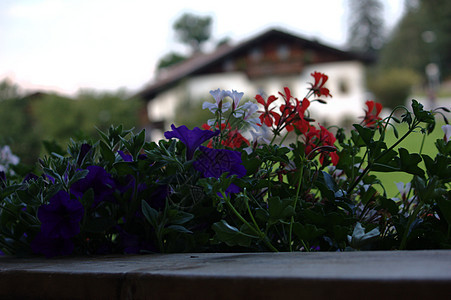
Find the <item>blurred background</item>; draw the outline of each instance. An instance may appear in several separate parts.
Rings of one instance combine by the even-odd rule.
[[[209,91],[217,88],[241,90],[250,99],[257,93],[268,96],[288,85],[299,99],[305,95],[306,82],[311,81],[309,74],[316,69],[330,76],[328,85],[334,98],[315,112],[322,123],[346,125],[360,120],[366,99],[381,102],[388,110],[415,97],[429,108],[440,105],[450,106],[451,88],[451,2],[446,0],[357,0],[279,1],[275,4],[257,4],[253,1],[230,1],[220,5],[211,1],[195,0],[191,1],[39,0],[1,0],[0,5],[0,145],[10,145],[12,151],[25,163],[34,163],[43,150],[42,140],[53,141],[64,146],[70,137],[87,140],[97,136],[96,127],[104,131],[112,124],[123,124],[126,128],[147,129],[149,139],[157,139],[172,123],[198,126],[210,117],[209,112],[201,109],[201,101],[212,100]]]

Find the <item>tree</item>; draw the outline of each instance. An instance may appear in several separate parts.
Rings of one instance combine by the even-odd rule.
[[[161,57],[157,65],[157,70],[160,70],[179,63],[185,60],[186,58],[187,57],[183,55],[175,52],[171,52]]]
[[[375,55],[381,47],[383,43],[384,28],[383,13],[383,6],[380,0],[349,0],[351,15],[349,27],[348,42],[351,49],[362,52],[369,55]]]
[[[434,63],[439,66],[441,77],[444,78],[451,75],[451,41],[451,2],[447,0],[423,0],[419,1],[408,1],[406,7],[407,11],[391,35],[389,40],[382,50],[380,56],[381,68],[390,68],[394,67],[405,68],[410,68],[425,76],[425,67],[430,63]]]
[[[175,22],[173,27],[176,32],[178,39],[183,43],[187,44],[191,49],[195,53],[200,52],[202,44],[210,39],[211,33],[211,26],[212,20],[210,16],[202,17],[187,13],[185,13]]]
[[[0,101],[3,100],[7,100],[20,98],[21,94],[19,90],[19,87],[10,80],[7,78],[0,82]]]

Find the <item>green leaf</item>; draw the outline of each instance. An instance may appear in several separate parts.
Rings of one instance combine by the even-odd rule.
[[[62,156],[66,155],[68,153],[54,140],[50,141],[44,141],[42,142],[47,153],[50,154],[54,153],[58,154]]]
[[[381,197],[378,199],[380,203],[380,207],[387,210],[390,214],[395,215],[399,212],[399,208],[395,201],[392,201],[394,200],[383,197]]]
[[[158,211],[153,208],[144,200],[142,200],[142,212],[147,221],[155,228],[157,228],[158,222],[158,218],[159,214]]]
[[[285,220],[290,217],[294,215],[294,209],[292,205],[292,200],[290,199],[281,199],[278,197],[272,197],[268,199],[268,213],[269,211],[270,222],[274,223]]]
[[[136,164],[135,162],[117,161],[119,162],[114,163],[113,166],[116,170],[119,175],[133,175],[137,171]]]
[[[378,228],[374,228],[374,229],[366,233],[365,234],[365,230],[362,225],[358,222],[357,223],[353,231],[352,236],[348,236],[348,241],[351,247],[355,249],[360,249],[374,239],[380,236],[380,232]]]
[[[318,175],[318,177],[316,181],[315,180],[315,185],[321,192],[322,197],[330,200],[334,200],[335,199],[335,195],[338,190],[338,188],[332,176],[328,173],[324,171],[321,171]]]
[[[170,225],[164,229],[163,232],[166,233],[172,232],[187,233],[191,234],[193,232],[180,225]]]
[[[240,246],[249,247],[253,239],[258,239],[258,237],[251,235],[247,234],[228,224],[224,219],[219,222],[217,222],[212,225],[212,228],[216,233],[215,237],[220,241],[225,243],[229,246],[234,246],[238,245]]]
[[[404,148],[399,148],[400,162],[400,167],[402,171],[415,175],[419,176],[424,177],[424,172],[418,165],[422,160],[421,156],[417,153],[411,154]]]
[[[82,170],[75,172],[75,173],[72,177],[69,182],[69,186],[78,181],[86,177],[89,172],[89,170]]]
[[[433,114],[431,112],[423,110],[423,105],[414,99],[412,101],[412,106],[413,112],[418,121],[423,122],[430,124],[434,124],[435,123],[435,119]]]
[[[375,131],[369,128],[361,126],[362,125],[357,124],[353,124],[354,128],[358,131],[359,135],[363,140],[365,143],[365,144],[369,146],[373,140],[373,139],[375,132]]]
[[[113,164],[115,161],[115,156],[113,152],[105,142],[101,141],[100,142],[100,152],[102,156],[102,158],[111,164]]]
[[[172,224],[176,224],[179,225],[184,224],[188,222],[194,218],[194,215],[186,212],[175,210],[171,210],[168,212],[169,218],[169,219],[168,223]]]
[[[326,230],[322,228],[318,229],[315,225],[311,224],[309,224],[303,225],[297,222],[293,224],[293,231],[297,237],[301,240],[311,242],[313,241],[325,233],[326,233]]]
[[[448,222],[449,226],[451,226],[451,199],[439,198],[438,200],[437,198],[437,203],[446,221]]]

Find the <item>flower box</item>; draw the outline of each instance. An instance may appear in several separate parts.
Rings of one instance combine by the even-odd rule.
[[[451,295],[451,250],[430,250],[428,251],[384,251],[293,253],[212,253],[84,257],[72,257],[48,260],[36,258],[0,258],[0,299],[189,299],[329,299],[449,299]]]

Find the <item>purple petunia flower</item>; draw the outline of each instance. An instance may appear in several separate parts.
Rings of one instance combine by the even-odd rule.
[[[31,243],[31,248],[34,253],[39,254],[44,254],[48,258],[58,256],[67,255],[71,254],[74,248],[74,245],[71,239],[59,238],[51,238],[47,237],[41,232],[36,235],[35,239]]]
[[[107,172],[100,166],[89,166],[86,168],[89,172],[86,177],[74,183],[70,188],[70,192],[77,197],[81,198],[86,191],[92,188],[94,192],[94,205],[96,205],[103,201],[111,199],[115,188],[115,183],[111,175]]]
[[[47,205],[42,205],[38,210],[38,217],[41,222],[41,232],[43,236],[50,238],[60,238],[67,239],[76,235],[80,232],[80,228],[79,224],[83,216],[84,212],[82,204],[77,199],[71,199],[70,195],[65,191],[61,190],[52,197]]]
[[[168,139],[173,138],[177,138],[185,144],[186,148],[186,157],[188,161],[192,159],[197,148],[203,143],[213,137],[218,135],[220,132],[220,130],[212,131],[207,130],[203,130],[197,127],[191,130],[187,128],[187,127],[183,125],[176,128],[172,123],[171,127],[173,131],[168,131],[163,134]]]
[[[198,158],[193,164],[194,168],[198,171],[201,172],[204,177],[210,177],[219,178],[223,173],[228,172],[228,176],[235,175],[240,178],[246,175],[246,169],[242,164],[241,153],[237,151],[230,150],[224,149],[213,149],[202,146],[200,146],[200,151],[203,153]],[[226,190],[227,193],[237,193],[240,191],[239,187],[232,183]]]
[[[194,168],[203,174],[204,177],[212,177],[219,178],[223,173],[227,172],[231,175],[237,175],[238,177],[242,177],[246,175],[246,170],[242,164],[241,156],[240,152],[231,150],[223,149],[215,149],[199,146],[202,153],[194,163]]]
[[[120,150],[117,151],[118,153],[125,162],[132,162],[133,160],[133,159],[132,155],[128,154],[126,154],[122,151]]]

